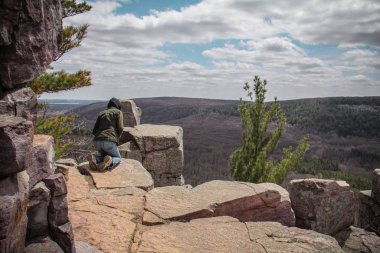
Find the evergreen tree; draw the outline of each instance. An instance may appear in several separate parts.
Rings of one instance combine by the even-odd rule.
[[[286,121],[285,115],[280,106],[279,101],[275,98],[274,102],[267,108],[265,101],[266,87],[266,80],[261,81],[259,77],[255,76],[253,82],[253,87],[247,82],[244,87],[251,102],[242,102],[238,109],[242,120],[243,134],[243,145],[234,152],[231,156],[231,168],[232,174],[235,180],[253,182],[253,183],[268,182],[281,183],[289,170],[295,167],[302,158],[308,148],[308,136],[304,137],[295,150],[290,147],[284,149],[282,158],[278,161],[271,160],[270,156],[275,149],[280,139],[285,127]],[[273,131],[267,130],[272,122],[276,125]]]
[[[46,72],[30,82],[28,85],[35,93],[39,95],[45,92],[55,92],[83,87],[91,85],[91,73],[85,70],[81,70],[74,73],[68,73],[62,70],[60,71],[50,72]],[[70,148],[73,143],[69,136],[72,132],[77,115],[67,116],[58,116],[49,118],[45,118],[45,113],[38,119],[35,126],[35,133],[53,135],[55,142],[54,146],[57,158],[61,157]],[[88,29],[88,24],[77,26],[65,26],[62,31],[59,46],[59,52],[55,60],[59,59],[66,53],[74,48],[79,47],[82,41],[86,36]],[[64,18],[80,14],[89,11],[92,7],[85,2],[80,3],[76,3],[76,0],[61,0],[62,12],[62,17]],[[46,104],[43,104],[38,106],[41,108],[46,107]]]

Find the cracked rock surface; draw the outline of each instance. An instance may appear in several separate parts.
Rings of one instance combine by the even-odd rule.
[[[305,230],[293,227],[287,227],[275,222],[240,222],[235,218],[225,217],[217,217],[191,220],[189,223],[173,222],[167,225],[157,226],[144,230],[140,231],[140,239],[136,251],[139,252],[242,252],[240,253],[249,252],[266,253],[273,252],[331,252],[344,252],[334,238],[309,230]]]
[[[70,219],[73,225],[75,240],[83,242],[93,249],[106,253],[145,252],[243,252],[306,252],[343,252],[338,243],[333,237],[313,231],[283,225],[294,225],[295,218],[290,206],[288,192],[278,185],[268,183],[262,184],[255,184],[226,181],[212,181],[195,187],[175,186],[160,187],[146,192],[140,188],[126,185],[114,188],[98,188],[91,177],[80,174],[74,166],[69,172],[68,191],[69,213]],[[115,182],[120,182],[121,178],[114,178]]]
[[[197,186],[197,187],[190,189],[183,186],[171,186],[156,188],[146,194],[146,210],[165,220],[193,220],[191,219],[219,216],[229,216],[234,217],[242,221],[277,221],[288,226],[294,226],[295,220],[294,214],[291,208],[290,200],[287,191],[275,184],[268,183],[258,184],[246,183],[231,181],[223,181],[215,180]]]

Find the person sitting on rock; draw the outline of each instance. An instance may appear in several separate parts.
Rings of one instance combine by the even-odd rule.
[[[118,147],[119,142],[119,138],[121,135],[124,127],[123,122],[123,114],[121,111],[121,104],[119,100],[115,98],[111,98],[107,106],[107,109],[99,113],[93,130],[94,140],[95,145],[98,152],[100,156],[95,156],[91,154],[87,156],[91,170],[103,171],[110,167],[111,169],[121,162],[121,156]]]

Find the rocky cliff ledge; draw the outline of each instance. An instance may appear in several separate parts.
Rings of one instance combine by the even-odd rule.
[[[350,198],[352,192],[344,182],[331,180],[297,180],[291,183],[304,186],[298,188],[294,185],[290,195],[284,188],[274,184],[256,184],[226,181],[211,181],[193,188],[188,185],[181,186],[147,187],[152,184],[152,180],[139,162],[131,159],[123,159],[120,170],[116,172],[96,173],[86,176],[80,173],[76,165],[69,168],[68,179],[68,190],[69,212],[76,240],[90,244],[101,252],[312,252],[380,252],[380,239],[376,234],[353,227],[357,213],[351,212],[346,208],[356,203],[349,201],[345,203],[346,207],[337,207],[344,202],[355,198],[347,199],[347,192]],[[296,204],[300,194],[302,201],[309,200],[308,208],[314,203],[314,215],[309,215],[309,221],[316,217],[310,230],[294,227],[298,223],[300,209]],[[325,234],[337,227],[337,223],[340,230],[332,236]],[[114,180],[109,176],[113,173],[121,178]],[[318,191],[314,191],[313,185],[318,185]],[[324,233],[316,232],[321,228],[325,229]],[[330,222],[333,217],[337,222]],[[135,177],[139,183],[131,179]],[[311,189],[305,191],[305,187]],[[319,224],[325,224],[322,228]],[[296,208],[294,213],[292,207]]]

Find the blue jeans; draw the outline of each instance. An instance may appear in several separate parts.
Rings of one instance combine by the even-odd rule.
[[[121,162],[121,157],[117,144],[113,142],[107,141],[95,141],[95,145],[98,152],[99,152],[100,156],[96,156],[96,162],[98,163],[102,162],[105,156],[108,155],[112,157],[112,168]]]

